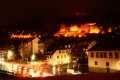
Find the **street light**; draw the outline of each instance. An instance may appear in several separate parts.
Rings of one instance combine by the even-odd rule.
[[[12,51],[9,50],[7,56],[9,60],[11,60],[13,55]]]
[[[8,55],[11,56],[12,56],[12,51],[8,51]]]
[[[34,53],[31,57],[32,62],[35,58],[35,54]]]

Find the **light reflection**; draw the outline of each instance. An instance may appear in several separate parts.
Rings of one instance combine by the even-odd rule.
[[[53,74],[54,76],[56,73],[56,67],[54,65],[52,70]]]

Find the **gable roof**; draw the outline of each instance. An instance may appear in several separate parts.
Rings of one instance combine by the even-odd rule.
[[[112,39],[109,39],[98,41],[96,45],[95,45],[89,50],[87,51],[109,51],[120,50],[120,39],[110,38]]]

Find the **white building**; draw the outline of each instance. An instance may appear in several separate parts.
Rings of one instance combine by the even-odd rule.
[[[66,64],[71,62],[71,55],[70,57],[71,51],[71,45],[70,44],[66,44],[66,46],[65,44],[63,49],[63,45],[61,48],[57,48],[58,45],[54,46],[56,45],[52,46],[51,46],[47,49],[49,50],[46,50],[45,54],[47,58],[47,60],[50,62],[48,63],[54,66],[55,65],[59,65]]]
[[[96,72],[107,73],[105,72],[109,73],[109,72],[111,73],[116,72],[120,70],[120,43],[119,45],[118,41],[114,41],[114,42],[111,40],[106,41],[108,40],[99,42],[88,51],[88,61],[89,71],[92,72]]]

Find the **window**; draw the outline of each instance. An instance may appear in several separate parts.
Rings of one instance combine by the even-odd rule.
[[[107,54],[108,53],[104,52],[104,58],[107,58]]]
[[[59,50],[59,53],[61,53],[61,50]]]
[[[109,58],[112,58],[112,52],[109,52]]]
[[[119,56],[118,52],[115,52],[115,58],[119,58]]]
[[[91,58],[93,58],[94,57],[94,53],[92,52],[91,54]]]
[[[66,58],[66,55],[64,55],[64,58]]]
[[[65,45],[65,48],[67,48],[67,45]]]
[[[62,49],[62,53],[65,53],[64,49],[63,51]]]
[[[68,53],[68,50],[66,50],[66,53]]]
[[[99,58],[99,52],[96,52],[96,58]]]
[[[106,62],[106,66],[109,66],[109,62]]]
[[[98,65],[98,63],[99,62],[95,61],[95,65]]]
[[[51,56],[49,56],[50,58],[51,60]]]
[[[59,56],[57,56],[57,59],[59,59]]]
[[[26,47],[25,51],[27,52],[28,50]]]
[[[63,57],[61,54],[61,59]]]
[[[61,59],[61,64],[63,64],[63,61]]]
[[[103,53],[101,51],[100,56],[100,58],[103,58]]]
[[[68,45],[68,48],[72,47],[70,46],[72,45]]]

